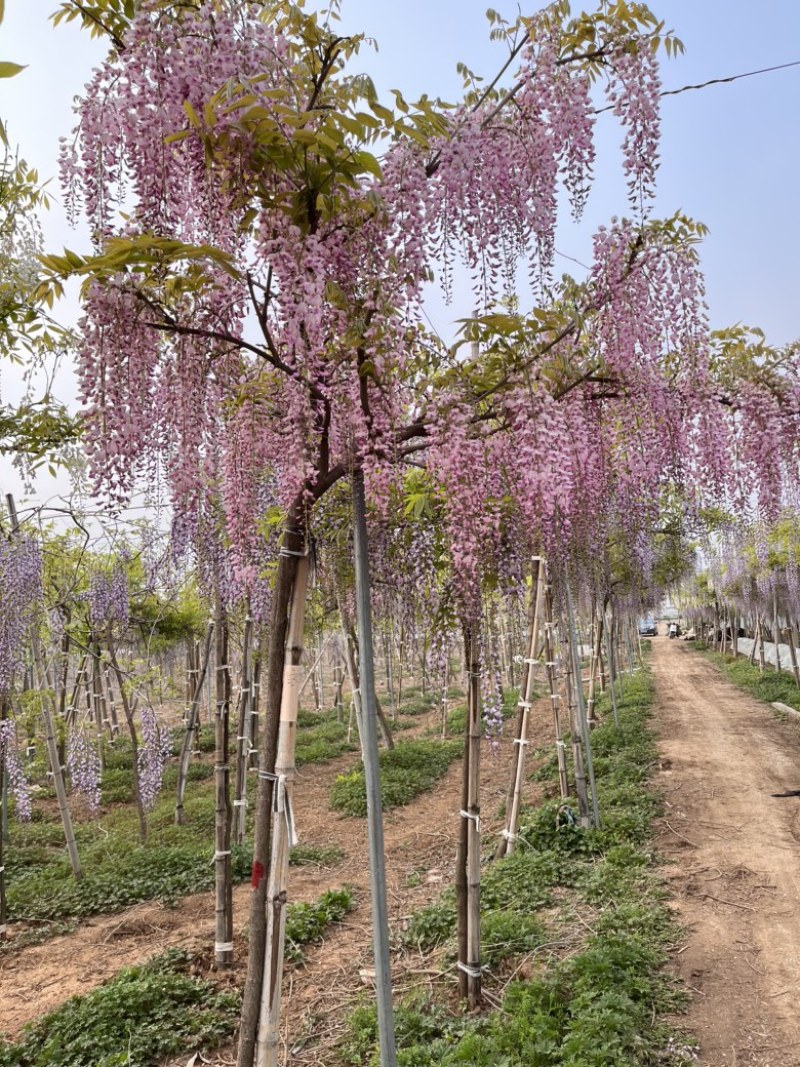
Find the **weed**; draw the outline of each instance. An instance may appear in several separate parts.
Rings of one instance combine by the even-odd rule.
[[[769,664],[763,674],[757,664],[751,665],[746,658],[729,659],[719,653],[705,652],[706,658],[718,666],[733,683],[757,699],[767,703],[779,702],[795,708],[800,708],[800,689],[795,683],[792,675],[785,671],[779,672]]]
[[[219,993],[208,983],[188,976],[189,958],[185,953],[172,950],[145,965],[123,970],[112,980],[82,997],[72,998],[55,1011],[26,1028],[21,1040],[15,1044],[0,1044],[0,1067],[155,1067],[163,1058],[198,1046],[215,1047],[233,1034],[238,1018],[238,998],[230,992]]]
[[[303,961],[302,945],[321,943],[323,933],[327,926],[336,922],[340,922],[353,906],[353,893],[348,887],[337,890],[328,890],[319,897],[317,901],[309,903],[301,902],[290,904],[287,909],[285,954],[287,959],[297,962]]]
[[[417,740],[398,742],[393,750],[383,750],[380,755],[382,806],[386,809],[407,804],[418,795],[428,790],[447,770],[451,762],[461,754],[460,742],[445,742]],[[331,806],[335,810],[349,816],[367,816],[366,796],[363,766],[359,765],[350,773],[337,776],[331,791]]]

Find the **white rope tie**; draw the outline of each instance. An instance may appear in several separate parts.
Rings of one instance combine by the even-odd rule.
[[[501,832],[500,836],[507,840],[516,840],[519,834],[513,833],[506,828],[504,828]]]
[[[462,809],[460,812],[461,817],[475,822],[476,826],[476,832],[480,834],[481,823],[479,814],[469,812]]]
[[[234,948],[233,942],[220,942],[214,941],[214,949],[215,953],[219,953],[232,952]]]
[[[532,703],[526,700],[519,700],[517,706],[524,709],[530,709],[534,706]]]
[[[482,968],[479,966],[469,964],[458,961],[457,968],[471,977],[478,978],[482,976]]]
[[[296,831],[291,803],[290,794],[287,789],[287,776],[265,771],[258,771],[259,777],[276,782],[277,788],[274,793],[273,808],[275,814],[284,816],[286,823],[289,846],[293,847],[297,845],[299,840]]]
[[[233,807],[247,807],[247,801],[246,797],[241,799],[233,799]]]
[[[215,851],[211,862],[215,862],[227,856],[231,855],[231,850],[226,850],[224,851]]]
[[[307,550],[300,551],[292,550],[282,547],[279,552],[279,556],[289,557],[304,558],[308,555]]]
[[[513,738],[513,744],[521,746],[528,746],[530,742],[526,739],[518,738]]]

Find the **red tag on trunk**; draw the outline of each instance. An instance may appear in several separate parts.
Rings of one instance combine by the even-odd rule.
[[[254,890],[258,888],[265,872],[264,865],[258,861],[254,861],[252,865],[251,881],[251,885]]]

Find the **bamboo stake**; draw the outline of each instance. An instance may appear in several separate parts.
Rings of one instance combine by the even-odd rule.
[[[230,793],[229,734],[231,679],[229,657],[227,616],[218,593],[217,595],[215,621],[216,654],[215,769],[215,935],[214,952],[217,967],[227,969],[233,965],[233,925],[232,902],[231,841],[232,810]]]
[[[120,692],[123,711],[128,728],[131,744],[132,774],[134,799],[138,817],[140,842],[144,843],[147,835],[147,829],[146,816],[141,791],[138,761],[138,741],[133,712],[131,705],[124,687],[124,678],[116,656],[112,624],[108,623],[106,638],[110,663],[116,678]]]
[[[210,620],[207,629],[202,660],[194,675],[194,691],[185,714],[185,730],[178,765],[177,796],[175,819],[176,824],[183,824],[185,820],[184,807],[185,791],[194,735],[199,722],[200,704],[202,698],[204,681],[211,656],[211,650],[214,627],[214,621]]]
[[[577,701],[577,685],[575,679],[575,664],[570,649],[570,635],[567,629],[567,646],[566,653],[562,658],[562,669],[569,710],[571,746],[572,751],[576,793],[578,804],[580,825],[587,829],[590,825],[589,805],[580,720]],[[562,633],[565,628],[561,626]]]
[[[553,637],[552,591],[546,562],[544,562],[545,599],[544,608],[544,623],[543,627],[545,663],[554,723],[557,760],[558,765],[560,793],[562,800],[566,801],[569,796],[569,790],[565,746],[561,722],[560,701],[555,641]]]
[[[590,731],[584,701],[583,687],[580,678],[580,657],[576,634],[575,619],[570,586],[567,579],[565,586],[568,616],[569,637],[576,680],[578,720],[584,746],[592,799],[593,821],[593,827],[600,829],[599,811],[594,771]]]
[[[279,1043],[279,1018],[284,949],[289,853],[295,841],[291,801],[299,691],[303,673],[300,663],[303,652],[303,634],[309,571],[308,556],[298,557],[291,601],[291,609],[286,648],[277,751],[274,772],[271,776],[275,786],[275,818],[272,834],[270,870],[267,891],[266,932],[262,994],[256,1043],[256,1067],[277,1067]],[[260,775],[271,773],[262,769]]]
[[[250,746],[249,728],[250,724],[249,709],[252,687],[251,650],[253,630],[252,620],[248,612],[245,620],[241,669],[241,681],[237,719],[236,773],[234,795],[234,839],[238,845],[244,844],[246,828],[247,781],[247,769]]]
[[[607,650],[606,656],[608,663],[608,675],[612,704],[614,722],[617,727],[619,724],[619,719],[613,660],[610,636],[609,631],[609,626],[604,626],[606,650]]]
[[[534,557],[532,563],[531,607],[529,629],[528,655],[523,666],[521,697],[518,703],[519,708],[516,734],[514,741],[515,748],[508,800],[506,806],[506,823],[495,853],[496,858],[512,854],[515,848],[525,764],[525,758],[528,741],[528,721],[534,689],[534,672],[535,654],[538,647],[544,601],[544,562],[541,557]]]
[[[590,665],[590,672],[587,708],[588,721],[590,726],[596,725],[597,721],[595,714],[595,698],[598,667],[601,656],[602,641],[604,629],[604,615],[599,615],[595,620],[594,637]]]
[[[467,1001],[470,1009],[477,1008],[481,1002],[480,933],[480,708],[480,687],[481,665],[479,646],[472,624],[464,624],[465,665],[467,672],[467,715],[462,793],[461,823],[456,864],[456,894],[458,925],[458,949],[459,992]]]

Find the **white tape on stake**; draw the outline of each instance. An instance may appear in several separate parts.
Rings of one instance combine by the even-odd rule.
[[[233,942],[218,942],[214,941],[214,949],[215,953],[229,952],[233,951],[234,947]]]
[[[526,739],[518,738],[513,738],[513,744],[523,746],[528,746],[530,742]]]
[[[481,826],[480,815],[468,812],[462,809],[460,812],[461,817],[474,821],[476,825],[476,830],[480,835],[480,828]]]

